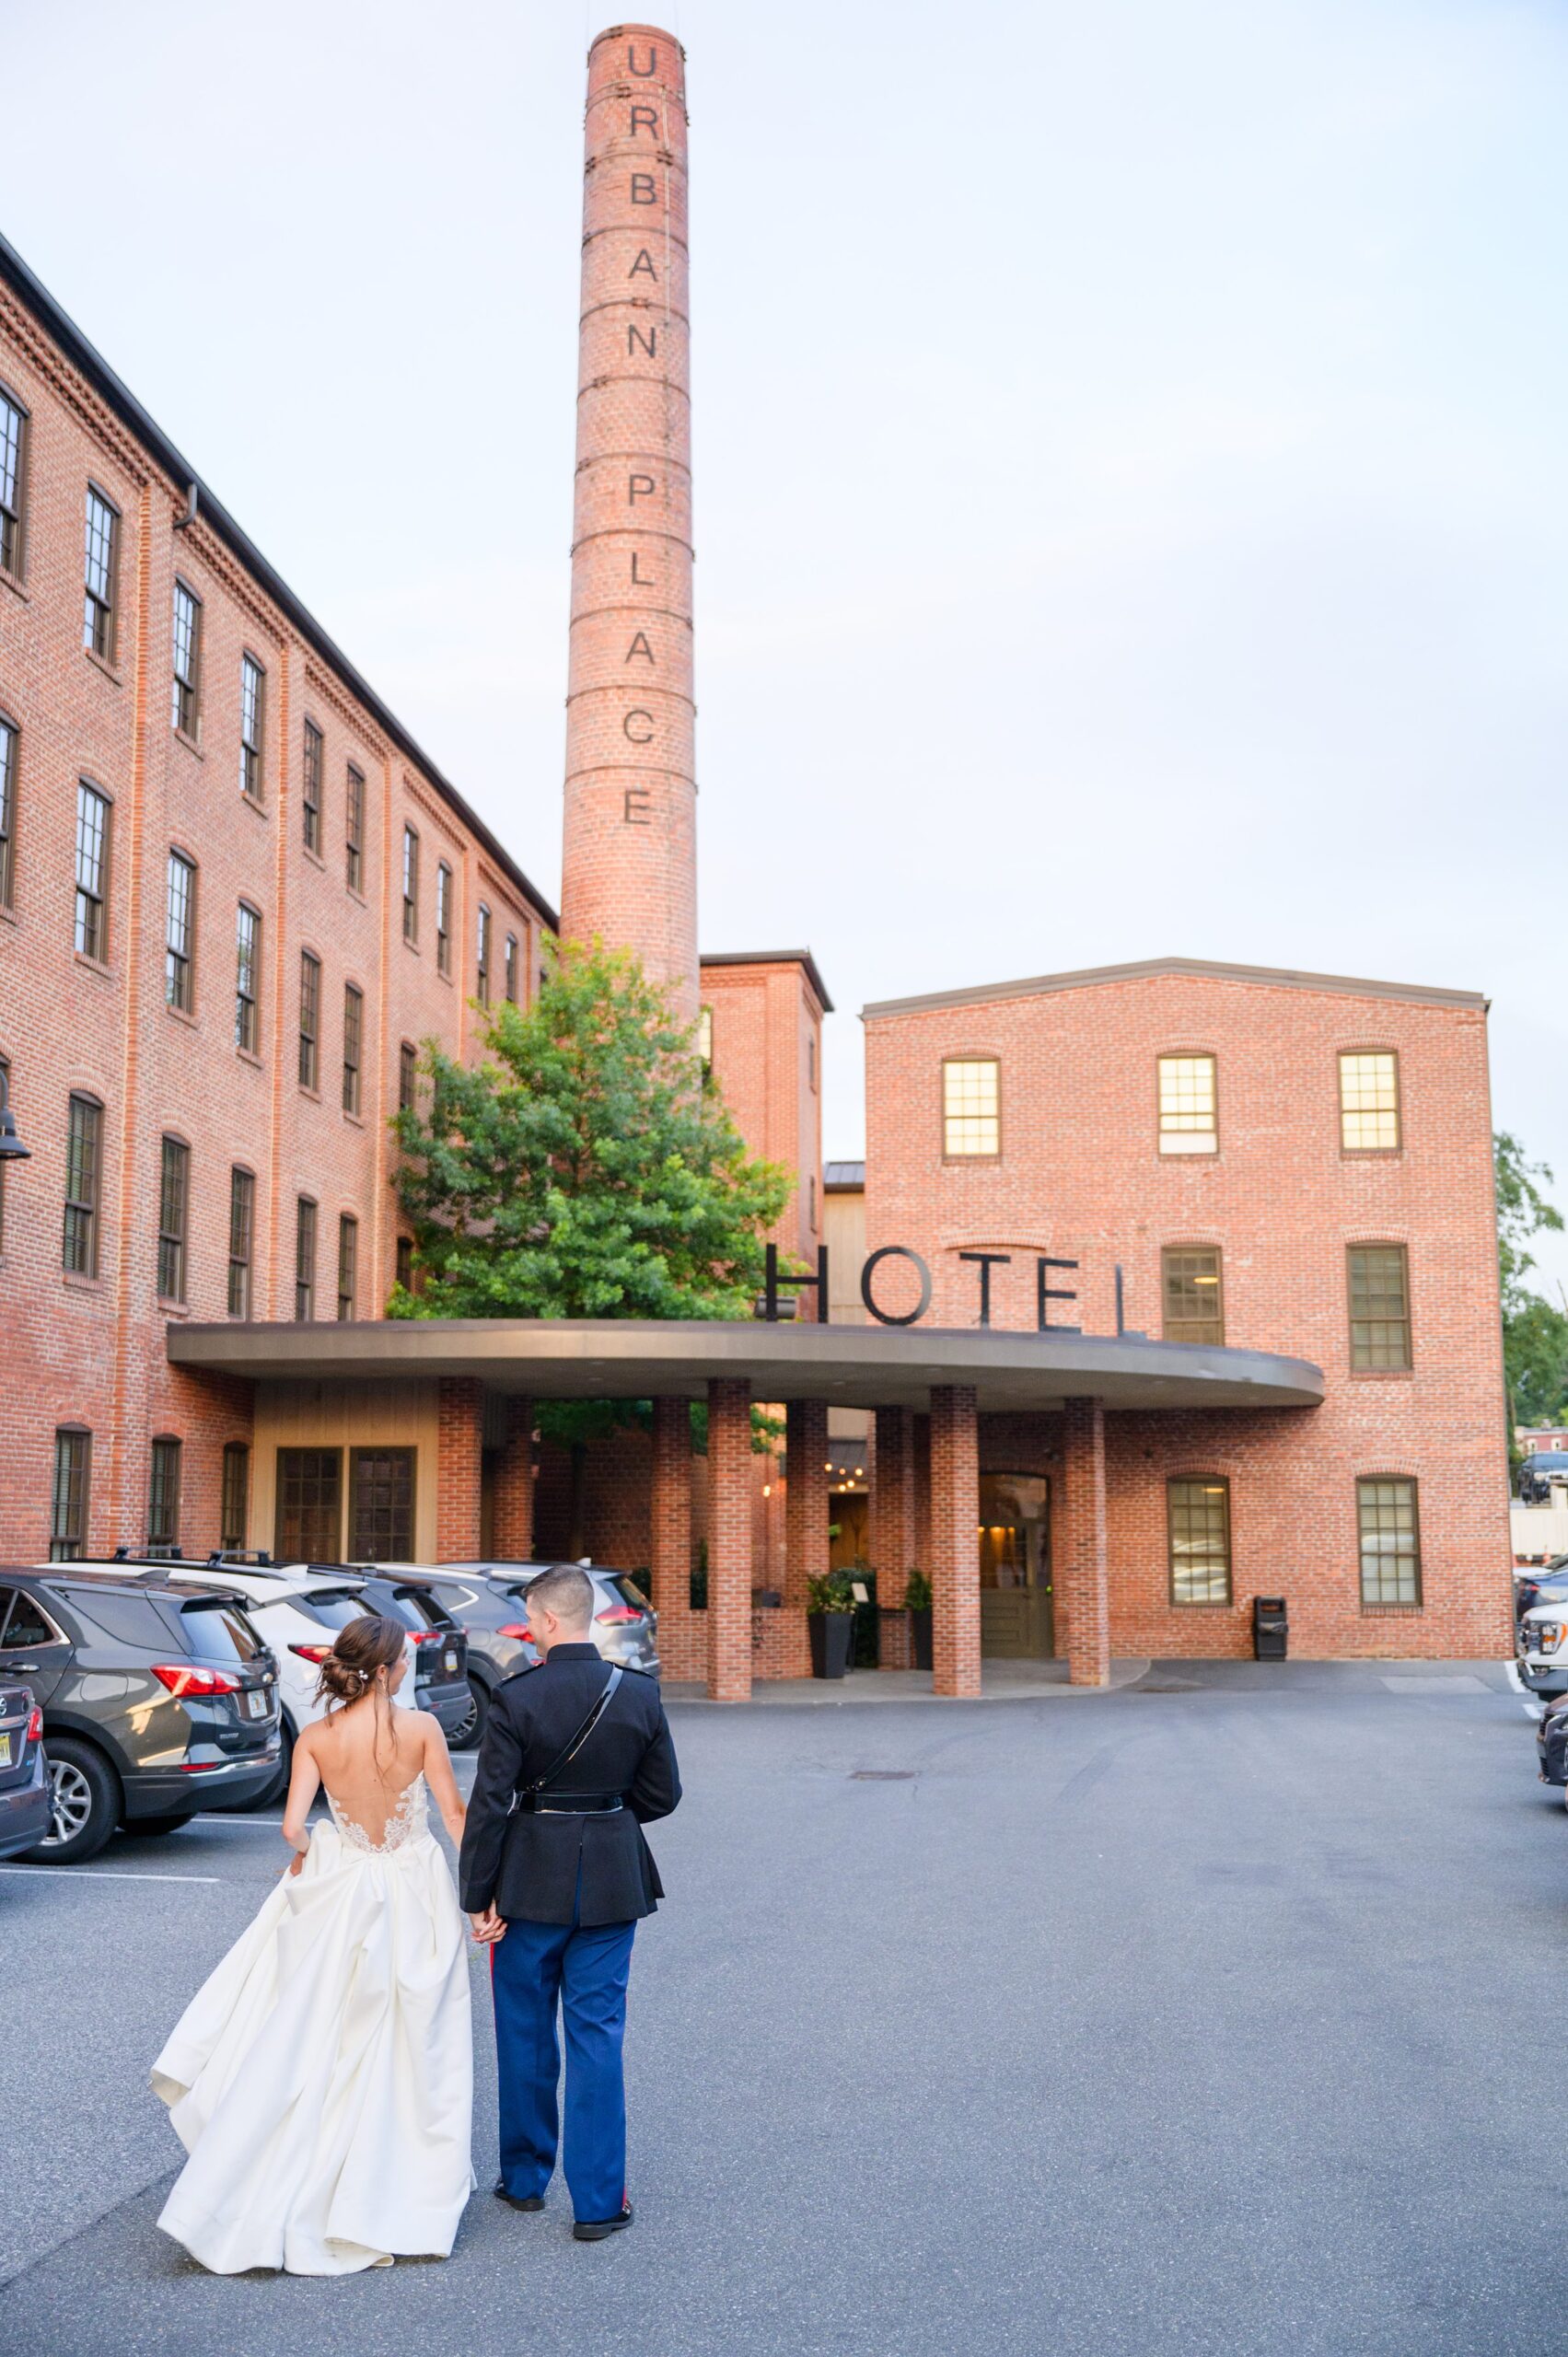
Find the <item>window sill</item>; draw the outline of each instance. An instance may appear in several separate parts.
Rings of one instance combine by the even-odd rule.
[[[182,747],[198,761],[204,761],[204,754],[198,740],[177,726],[170,730],[174,741]]]
[[[1402,1146],[1381,1148],[1348,1148],[1342,1145],[1339,1157],[1344,1162],[1381,1162],[1394,1161],[1402,1158],[1404,1150]]]
[[[297,1087],[297,1093],[318,1106],[322,1102],[320,1089],[300,1082]]]
[[[319,870],[325,872],[325,862],[319,851],[313,849],[308,843],[302,841],[301,849],[303,856]]]
[[[267,815],[266,807],[262,801],[242,788],[238,797],[241,806],[248,808],[260,819],[265,819]]]
[[[1176,1612],[1216,1613],[1230,1612],[1237,1609],[1234,1599],[1202,1602],[1191,1602],[1171,1598],[1168,1603],[1168,1608]]]
[[[22,602],[30,603],[30,594],[19,576],[5,569],[0,569],[0,586],[8,590]]]
[[[1368,1604],[1364,1602],[1360,1607],[1361,1616],[1365,1618],[1405,1618],[1420,1616],[1425,1610],[1423,1603],[1388,1604]]]
[[[352,1126],[362,1130],[366,1127],[365,1118],[360,1114],[344,1108],[342,1113],[342,1119]]]
[[[438,958],[436,970],[438,979],[449,986],[452,984],[452,976],[448,966],[442,964]]]
[[[1353,1382],[1384,1381],[1411,1381],[1415,1371],[1413,1367],[1383,1369],[1351,1369],[1347,1371],[1348,1378]]]
[[[182,1319],[190,1316],[189,1305],[160,1295],[157,1298],[156,1306],[158,1312],[169,1318]]]
[[[411,939],[405,933],[402,937],[401,945],[404,949],[412,954],[420,955],[420,948],[417,940]]]
[[[122,684],[122,673],[114,665],[89,647],[83,647],[83,653],[86,658],[113,684],[118,687]]]
[[[77,966],[107,981],[111,981],[114,978],[109,965],[80,951],[74,951],[74,958]]]
[[[237,1045],[235,1052],[238,1058],[258,1070],[262,1069],[262,1059],[257,1051]]]
[[[955,1168],[976,1167],[993,1167],[1000,1165],[1003,1158],[1000,1153],[991,1154],[969,1154],[952,1155],[945,1153],[940,1158],[942,1167]]]
[[[362,888],[345,881],[344,889],[348,896],[362,908],[368,908],[368,900]]]
[[[100,1275],[88,1275],[69,1271],[62,1271],[62,1282],[69,1289],[92,1294],[102,1294],[108,1291],[107,1281]]]
[[[1219,1148],[1216,1143],[1206,1143],[1201,1145],[1184,1146],[1161,1143],[1158,1146],[1158,1157],[1161,1161],[1179,1162],[1214,1162],[1219,1160]]]
[[[170,1004],[165,999],[165,1012],[171,1018],[193,1029],[199,1028],[197,1016],[193,1010],[183,1009]]]
[[[19,924],[21,921],[13,906],[0,901],[0,920],[12,924]]]

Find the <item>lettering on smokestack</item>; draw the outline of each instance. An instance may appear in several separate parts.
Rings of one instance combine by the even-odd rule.
[[[635,949],[651,977],[672,986],[680,1014],[693,1021],[698,1004],[692,665],[686,117],[683,52],[668,31],[625,25],[599,36],[589,52],[562,906],[563,935]]]

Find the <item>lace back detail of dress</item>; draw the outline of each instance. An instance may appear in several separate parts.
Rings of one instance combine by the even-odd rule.
[[[344,1814],[329,1790],[326,1795],[333,1821],[345,1845],[364,1855],[379,1856],[396,1852],[421,1839],[428,1829],[427,1794],[423,1772],[404,1789],[388,1817],[382,1841],[373,1841],[364,1829]]]

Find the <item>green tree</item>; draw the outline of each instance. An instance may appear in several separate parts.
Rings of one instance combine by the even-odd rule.
[[[1552,1184],[1552,1171],[1543,1164],[1529,1164],[1520,1141],[1505,1131],[1494,1138],[1494,1170],[1510,1453],[1514,1454],[1514,1429],[1516,1424],[1556,1421],[1568,1402],[1568,1318],[1525,1282],[1536,1264],[1527,1246],[1537,1234],[1563,1230],[1563,1216],[1541,1190]]]

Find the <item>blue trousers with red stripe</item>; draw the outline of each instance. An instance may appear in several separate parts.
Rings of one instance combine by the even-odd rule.
[[[597,2222],[617,2216],[624,2198],[626,2131],[622,2062],[627,1990],[635,1922],[592,1927],[508,1919],[505,1937],[491,1950],[499,2086],[501,2178],[506,2191],[519,2199],[543,2194],[553,2173],[561,2136],[557,2100],[560,2062],[556,2021],[559,2005],[566,2042],[563,2169],[576,2220]]]

